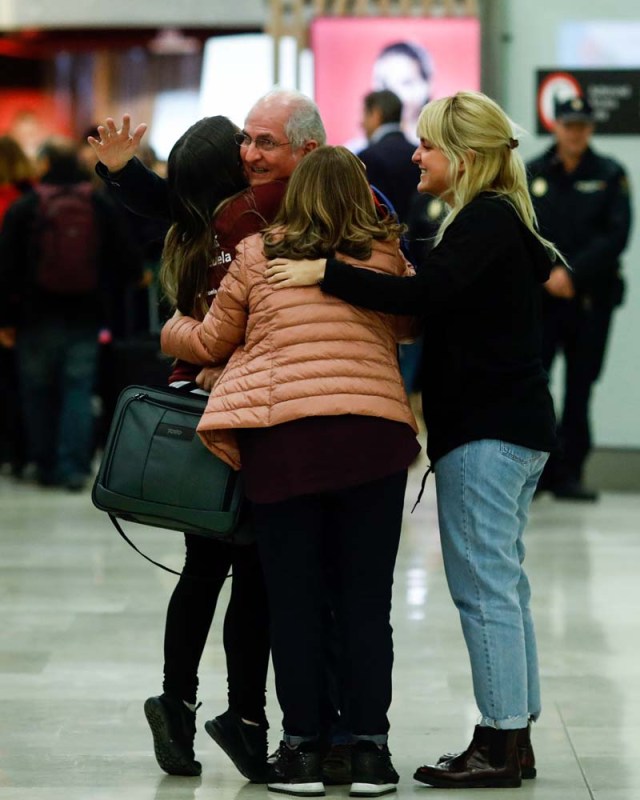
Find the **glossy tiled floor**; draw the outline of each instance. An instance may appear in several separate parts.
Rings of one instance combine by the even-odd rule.
[[[267,797],[265,788],[246,784],[203,731],[197,733],[196,748],[204,767],[201,779],[166,777],[156,765],[141,704],[147,695],[159,693],[164,612],[174,579],[141,559],[118,537],[105,516],[91,507],[89,493],[74,495],[41,490],[0,478],[0,800],[245,800]],[[540,777],[516,790],[483,790],[482,798],[553,800],[636,800],[640,795],[640,643],[640,496],[608,494],[594,507],[558,503],[544,497],[535,504],[528,536],[528,566],[534,589],[545,703],[544,714],[533,732]],[[410,779],[414,767],[446,750],[465,746],[476,717],[464,645],[443,578],[431,478],[421,506],[407,519],[396,578],[394,612],[396,663],[391,748],[402,778],[398,798],[452,797],[452,793],[421,787]],[[203,661],[200,722],[224,710],[224,682],[218,619]],[[156,557],[180,569],[182,552],[181,536],[135,526],[135,540]],[[272,744],[277,740],[280,719],[271,689]],[[408,498],[415,498],[420,471],[413,472]],[[329,797],[347,797],[346,787],[328,791]]]

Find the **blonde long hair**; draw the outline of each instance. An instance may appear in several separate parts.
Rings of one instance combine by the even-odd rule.
[[[436,237],[436,243],[440,241],[446,229],[453,221],[462,208],[482,192],[491,192],[502,197],[511,204],[524,224],[543,245],[553,259],[564,260],[554,244],[541,236],[537,229],[537,220],[528,189],[525,164],[517,151],[516,126],[497,103],[483,93],[467,91],[429,102],[423,109],[418,120],[417,135],[442,151],[450,163],[451,189],[447,202],[451,209],[441,224]],[[458,169],[462,162],[464,170]]]
[[[337,251],[362,260],[370,257],[374,239],[386,241],[400,238],[405,229],[394,217],[378,218],[371,189],[367,181],[365,167],[359,159],[343,146],[326,146],[315,148],[299,162],[290,179],[281,209],[273,224],[263,233],[265,254],[269,257],[312,258],[333,256]]]

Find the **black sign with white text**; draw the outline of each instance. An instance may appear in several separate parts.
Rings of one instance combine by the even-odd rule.
[[[579,69],[573,70],[561,69],[549,70],[537,70],[537,133],[545,133],[551,131],[557,105],[574,97],[581,96],[588,100],[594,111],[595,123],[598,134],[640,134],[640,69],[618,69],[614,70],[594,69]]]

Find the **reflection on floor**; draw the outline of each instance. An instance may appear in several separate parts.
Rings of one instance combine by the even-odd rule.
[[[220,617],[216,618],[202,667],[197,755],[204,765],[202,778],[170,778],[157,768],[142,707],[145,698],[160,691],[164,613],[174,578],[145,562],[118,537],[106,517],[92,507],[88,491],[77,496],[0,480],[0,800],[251,800],[268,795],[263,787],[247,785],[202,729],[203,722],[226,708]],[[517,790],[483,790],[482,798],[554,800],[636,800],[640,790],[640,688],[638,661],[640,590],[640,496],[608,494],[595,507],[561,503],[542,497],[534,506],[528,537],[528,567],[534,590],[545,707],[533,734],[540,776]],[[451,793],[419,786],[410,779],[414,768],[445,751],[465,746],[477,715],[472,699],[467,659],[457,619],[446,591],[439,548],[432,477],[416,513],[407,516],[395,587],[394,618],[396,652],[395,687],[390,745],[401,779],[399,798],[451,797]],[[134,526],[135,541],[155,557],[179,570],[182,556],[181,536]],[[279,716],[272,687],[270,691],[271,744],[278,742]],[[407,504],[410,509],[421,476],[419,467],[412,474]],[[347,787],[327,790],[328,797],[348,797]]]

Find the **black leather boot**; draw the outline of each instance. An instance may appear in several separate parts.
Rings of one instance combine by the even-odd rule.
[[[521,771],[521,776],[523,780],[534,779],[538,773],[535,764],[535,756],[531,741],[531,723],[529,722],[526,728],[518,730],[517,741],[517,748]],[[458,757],[462,753],[445,753],[438,760],[438,765]]]
[[[472,740],[468,748],[461,754],[447,761],[418,768],[414,775],[414,780],[439,788],[514,788],[520,786],[522,778],[517,746],[519,730],[498,730],[493,728],[476,726]]]
[[[538,773],[535,764],[535,756],[531,741],[531,723],[529,722],[527,728],[519,730],[516,742],[522,777],[524,779],[534,779]]]

